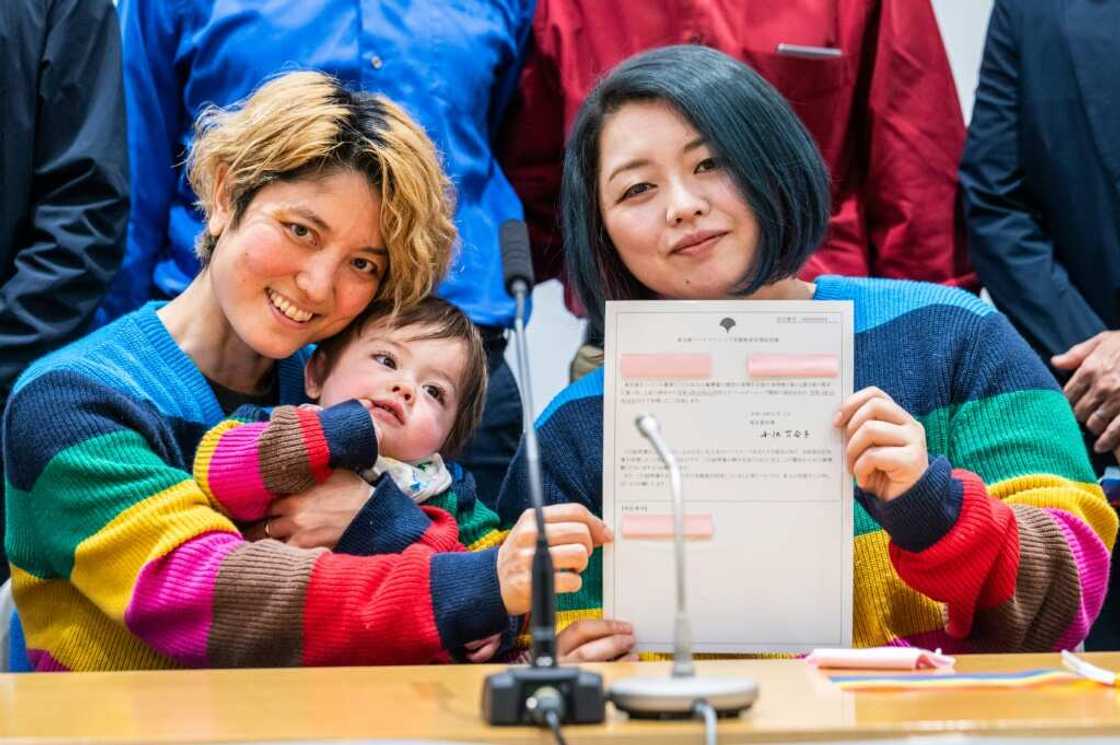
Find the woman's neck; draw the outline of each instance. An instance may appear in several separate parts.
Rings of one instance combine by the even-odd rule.
[[[745,299],[760,300],[809,300],[813,298],[816,289],[814,284],[799,279],[795,277],[790,277],[764,286],[750,295]]]
[[[262,383],[274,364],[273,360],[259,355],[239,338],[221,309],[214,295],[209,271],[203,270],[182,293],[159,310],[158,315],[172,337],[185,354],[189,356],[207,378],[233,391],[252,394],[267,386]]]

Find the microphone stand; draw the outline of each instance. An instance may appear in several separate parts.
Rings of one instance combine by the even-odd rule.
[[[636,718],[660,718],[691,717],[702,713],[710,723],[715,714],[724,716],[736,714],[752,705],[758,696],[758,686],[753,680],[745,678],[708,678],[696,676],[692,658],[692,641],[685,594],[685,538],[682,481],[677,461],[662,437],[657,420],[651,414],[642,414],[635,422],[639,431],[650,443],[669,471],[673,513],[676,584],[676,609],[674,639],[674,662],[670,677],[647,677],[623,679],[613,683],[607,695],[616,707]]]
[[[545,526],[539,450],[534,424],[527,341],[525,335],[525,310],[532,283],[532,270],[527,229],[523,222],[511,220],[501,225],[501,245],[507,288],[516,304],[514,328],[518,362],[518,383],[522,400],[526,458],[530,497],[537,528],[537,538],[532,567],[531,640],[531,663],[529,667],[513,667],[487,677],[484,684],[482,703],[483,717],[489,724],[500,725],[530,724],[547,725],[557,732],[561,723],[601,723],[606,715],[601,675],[574,668],[557,666],[554,596],[554,572]]]

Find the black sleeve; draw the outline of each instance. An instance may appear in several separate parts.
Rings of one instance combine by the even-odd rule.
[[[39,76],[34,141],[26,145],[34,149],[31,183],[27,243],[16,247],[12,275],[0,287],[0,406],[18,375],[29,362],[83,334],[122,259],[128,211],[128,172],[120,36],[117,15],[110,0],[53,0],[47,12],[47,28],[37,71],[27,71]]]

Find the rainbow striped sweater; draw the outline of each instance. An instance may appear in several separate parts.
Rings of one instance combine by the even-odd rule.
[[[857,488],[855,511],[853,642],[856,646],[915,645],[955,652],[1069,649],[1084,639],[1103,602],[1118,519],[1095,482],[1073,414],[1049,372],[1001,314],[967,293],[940,286],[909,282],[819,276],[814,300],[852,300],[855,320],[855,388],[877,385],[924,424],[931,463],[927,472],[909,492],[887,503]],[[601,369],[567,388],[543,413],[538,421],[545,497],[549,503],[573,501],[601,511],[603,378]],[[558,597],[558,625],[602,614],[602,552],[595,552],[580,592]],[[499,499],[499,512],[505,521],[521,513],[527,492],[524,453],[518,453]]]
[[[369,507],[384,539],[397,541],[399,554],[354,557],[317,549],[297,549],[275,541],[245,542],[223,509],[205,494],[190,472],[202,436],[225,418],[206,380],[170,336],[151,303],[32,365],[16,384],[3,421],[8,548],[15,598],[26,634],[29,657],[37,670],[418,663],[449,659],[449,651],[509,627],[498,584],[495,549],[465,553],[450,515],[434,519],[407,497],[371,500]],[[302,375],[307,356],[303,352],[277,364],[280,403],[304,402]],[[342,445],[332,455],[340,465],[350,456]]]
[[[211,501],[237,522],[258,521],[266,516],[269,504],[280,496],[302,492],[322,482],[338,467],[365,472],[377,461],[378,448],[369,413],[355,400],[324,409],[289,405],[270,408],[243,406],[206,433],[197,447],[193,470],[195,481]],[[452,519],[458,529],[459,539],[470,551],[482,551],[500,545],[508,531],[498,530],[498,515],[477,499],[473,477],[455,462],[446,463],[452,480],[448,488],[424,501],[420,509],[436,522]],[[380,526],[378,500],[401,500],[401,490],[387,473],[375,480],[373,497],[358,514],[335,548],[336,553],[367,555],[399,552],[403,547],[396,525]]]

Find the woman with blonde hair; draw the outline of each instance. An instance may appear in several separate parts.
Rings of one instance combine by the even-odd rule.
[[[454,239],[449,187],[429,138],[403,111],[382,97],[348,91],[327,75],[300,71],[270,80],[240,106],[207,112],[200,118],[188,170],[207,222],[197,245],[204,268],[180,296],[167,303],[151,303],[33,365],[16,385],[2,426],[13,586],[32,664],[37,670],[391,663],[441,661],[468,642],[509,628],[509,615],[528,611],[528,561],[519,551],[463,553],[454,523],[411,504],[385,503],[376,516],[385,541],[398,540],[401,552],[362,558],[304,546],[331,542],[314,526],[345,511],[352,516],[370,498],[371,488],[347,467],[377,451],[371,415],[356,401],[337,422],[320,421],[316,468],[333,473],[302,500],[291,520],[303,532],[250,543],[199,487],[189,471],[201,435],[241,404],[279,405],[305,402],[302,375],[310,344],[337,333],[376,298],[403,309],[425,297],[447,269]],[[556,542],[578,564],[557,568],[579,571],[578,553],[603,539],[602,525],[592,516],[565,510]],[[263,479],[282,481],[285,474],[264,472]]]

